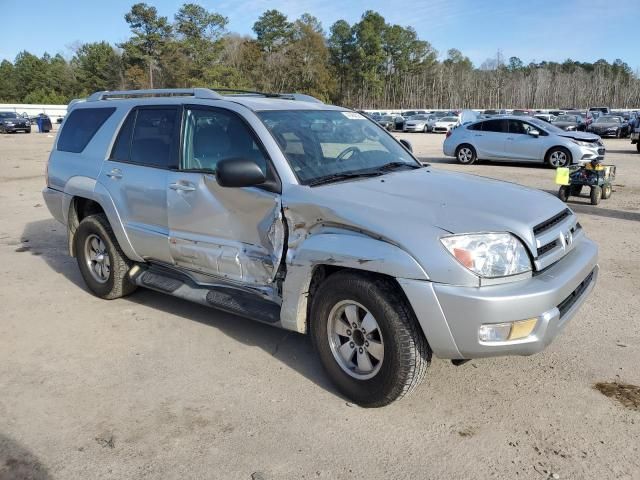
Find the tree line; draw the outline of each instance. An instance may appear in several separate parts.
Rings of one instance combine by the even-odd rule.
[[[253,25],[254,36],[243,36],[227,31],[228,18],[192,3],[183,4],[172,19],[159,15],[155,7],[137,2],[124,17],[132,33],[127,41],[114,45],[105,41],[76,45],[71,59],[45,53],[41,58],[23,50],[12,62],[5,60],[0,63],[0,103],[44,103],[61,104],[99,90],[187,87],[233,88],[273,92],[300,92],[353,108],[440,108],[579,107],[602,105],[624,108],[640,106],[640,80],[626,63],[618,59],[611,63],[603,59],[590,63],[572,61],[524,63],[516,56],[505,60],[500,52],[477,67],[459,50],[449,49],[442,60],[429,42],[420,39],[413,28],[390,24],[378,12],[366,11],[354,25],[339,19],[326,32],[316,17],[306,13],[293,21],[277,10],[266,10]]]

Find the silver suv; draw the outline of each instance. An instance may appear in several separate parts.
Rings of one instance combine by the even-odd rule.
[[[408,143],[400,143],[376,123],[357,113],[303,96],[242,93],[221,94],[207,89],[99,92],[71,106],[50,155],[44,197],[52,215],[68,227],[69,248],[89,289],[100,298],[116,299],[144,287],[311,336],[327,374],[346,397],[364,406],[382,406],[411,392],[422,381],[432,355],[459,363],[472,358],[505,355],[529,355],[544,349],[565,326],[597,282],[597,246],[586,237],[573,212],[555,197],[539,191],[478,177],[441,171],[417,162]]]

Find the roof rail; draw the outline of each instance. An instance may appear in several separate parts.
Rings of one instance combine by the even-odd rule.
[[[175,89],[155,89],[133,90],[111,91],[102,91],[96,92],[89,96],[86,101],[91,102],[112,99],[143,98],[148,97],[192,97],[202,99],[212,99],[219,100],[224,98],[219,92],[223,92],[231,96],[235,94],[242,96],[263,96],[269,98],[276,98],[302,101],[318,103],[324,103],[318,99],[309,95],[296,93],[271,93],[238,89],[227,89],[225,88],[213,90],[206,88],[177,88]]]
[[[110,91],[101,91],[93,93],[86,101],[90,102],[111,99],[121,99],[147,97],[162,97],[185,96],[189,96],[202,99],[213,99],[220,100],[222,96],[214,91],[206,88],[185,88],[181,89],[156,89],[134,90]]]

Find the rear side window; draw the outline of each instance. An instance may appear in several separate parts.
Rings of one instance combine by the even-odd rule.
[[[128,162],[129,160],[131,141],[137,111],[133,110],[128,116],[121,128],[111,153],[110,160]]]
[[[481,131],[483,122],[479,122],[468,126],[467,127],[468,130],[479,131]]]
[[[142,108],[138,109],[132,134],[129,157],[129,162],[160,168],[172,168],[177,167],[177,136],[179,131],[177,108],[166,107],[168,108]]]
[[[507,126],[505,120],[489,120],[484,122],[483,123],[482,131],[494,132],[507,133]]]
[[[116,108],[85,108],[72,111],[65,123],[57,144],[57,150],[76,153],[82,152],[89,142],[104,123],[114,112]]]

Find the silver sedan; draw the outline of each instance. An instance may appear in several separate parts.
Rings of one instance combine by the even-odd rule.
[[[518,116],[508,116],[475,122],[454,128],[445,140],[443,146],[444,155],[456,157],[460,163],[470,164],[479,159],[484,160],[546,163],[553,167],[561,167],[573,164],[585,163],[595,159],[604,159],[605,149],[599,136],[587,133],[562,130],[548,123],[535,118]]]

